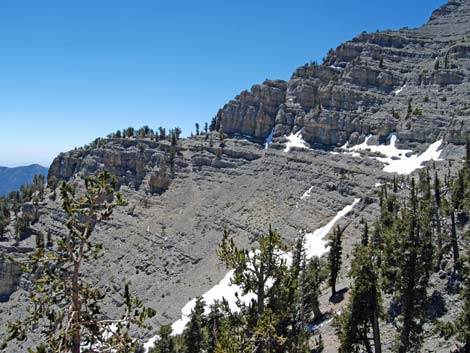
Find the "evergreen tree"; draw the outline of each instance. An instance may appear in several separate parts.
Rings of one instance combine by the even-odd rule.
[[[402,305],[402,326],[400,330],[397,346],[398,353],[403,353],[419,349],[422,343],[422,329],[425,312],[425,306],[427,298],[427,290],[430,274],[430,264],[431,262],[429,258],[432,253],[432,248],[428,249],[429,245],[427,229],[421,229],[425,222],[424,217],[420,219],[420,208],[414,177],[411,181],[410,192],[410,198],[405,212],[403,212],[403,226],[401,229],[404,236],[402,243],[402,257],[400,265],[399,289],[399,294],[398,298]]]
[[[210,311],[207,317],[208,342],[208,353],[215,353],[216,348],[221,332],[223,324],[224,318],[224,313],[222,310],[222,304],[218,301],[210,306]]]
[[[332,238],[329,243],[328,263],[329,267],[329,277],[328,281],[331,288],[331,298],[334,299],[337,293],[336,290],[336,285],[337,279],[341,269],[342,261],[342,238],[343,232],[338,225],[334,230]]]
[[[135,128],[129,127],[126,130],[126,132],[125,137],[126,135],[129,139],[130,138],[134,137],[135,130],[133,129]]]
[[[41,324],[42,328],[41,333],[45,341],[35,349],[39,352],[46,352],[45,347],[51,352],[58,353],[66,352],[80,353],[82,347],[87,346],[94,350],[98,347],[103,351],[128,352],[137,348],[138,342],[129,336],[129,329],[135,325],[142,325],[145,318],[154,315],[154,311],[143,307],[138,298],[131,298],[128,285],[124,289],[124,302],[126,311],[120,319],[110,320],[105,318],[100,309],[104,295],[98,288],[94,288],[84,277],[82,266],[84,259],[92,259],[99,256],[102,245],[93,240],[93,234],[97,224],[110,218],[114,208],[125,204],[118,193],[114,192],[115,182],[108,172],[102,172],[96,177],[87,177],[84,182],[84,194],[78,194],[71,183],[62,183],[61,194],[63,202],[63,209],[68,218],[65,225],[70,233],[58,239],[55,246],[48,249],[42,246],[32,253],[27,261],[22,263],[24,271],[34,273],[34,286],[31,291],[32,309],[25,320],[10,322],[8,326],[8,339],[24,340],[28,331]]]
[[[0,198],[0,241],[5,236],[7,229],[7,228],[10,223],[10,216],[11,218],[10,210],[9,206],[7,202],[4,198]]]
[[[171,330],[171,325],[161,325],[159,331],[159,337],[160,339],[156,342],[155,346],[151,351],[151,353],[175,353],[175,347],[173,338],[171,336],[172,328]]]
[[[206,324],[205,320],[204,311],[205,303],[202,297],[197,297],[196,300],[195,306],[191,312],[190,320],[184,332],[185,353],[203,353],[208,348],[207,339]]]
[[[216,131],[218,130],[218,126],[217,117],[213,117],[211,120],[210,126],[209,127],[210,131]]]
[[[379,318],[381,311],[381,305],[380,290],[378,287],[378,271],[375,264],[374,256],[370,247],[364,243],[364,239],[368,237],[367,232],[367,226],[365,226],[363,238],[363,242],[355,248],[353,252],[354,258],[352,262],[350,275],[353,279],[353,285],[352,292],[349,303],[346,310],[335,323],[340,341],[340,352],[345,353],[360,352],[362,347],[367,352],[381,353],[381,343],[379,323]],[[374,350],[372,350],[371,341],[372,339]],[[372,330],[372,338],[368,336]]]
[[[182,132],[181,128],[177,127],[174,129],[174,133],[175,135],[177,140],[179,140]]]
[[[439,269],[441,264],[443,253],[443,238],[441,220],[442,199],[441,198],[441,184],[436,170],[434,178],[434,199],[433,208],[434,218],[434,222],[436,233],[437,242],[436,255],[436,268]]]
[[[159,139],[161,140],[165,140],[166,138],[166,129],[162,127],[160,127],[158,128],[159,134]]]
[[[381,208],[380,221],[376,228],[377,237],[380,238],[379,242],[376,246],[380,248],[379,257],[381,264],[381,269],[382,289],[387,293],[392,293],[396,290],[400,259],[401,259],[401,252],[400,223],[399,219],[400,213],[400,206],[396,193],[388,194],[386,185],[381,191]]]
[[[287,268],[286,262],[281,253],[287,249],[281,239],[280,234],[274,231],[270,227],[268,233],[259,237],[259,250],[253,248],[251,251],[237,248],[234,243],[233,238],[229,238],[229,232],[225,231],[224,236],[217,253],[221,261],[229,268],[234,269],[234,276],[232,282],[241,287],[243,296],[252,291],[256,296],[256,305],[258,318],[264,313],[267,294],[267,281],[271,278],[276,278],[284,274]]]
[[[196,135],[197,137],[200,133],[199,128],[200,128],[199,123],[195,123],[195,127]]]
[[[318,321],[323,315],[320,309],[319,297],[321,293],[321,284],[325,281],[326,277],[323,272],[321,259],[317,257],[313,257],[313,258],[309,260],[306,267],[305,280],[305,286],[304,301],[305,309],[307,313],[313,313],[313,321]]]
[[[177,146],[177,137],[175,132],[174,131],[171,135],[171,146]]]
[[[213,145],[213,139],[212,134],[210,134],[209,141],[209,145],[212,149]]]
[[[466,261],[466,265],[463,271],[463,277],[461,287],[460,295],[463,305],[460,313],[454,321],[448,322],[437,322],[437,330],[448,342],[455,337],[456,340],[462,344],[455,352],[462,353],[470,353],[470,261],[470,249],[469,247]]]
[[[270,344],[280,343],[274,334],[271,325],[277,328],[279,318],[272,312],[270,307],[267,312],[266,306],[268,300],[273,298],[269,296],[270,290],[267,283],[271,280],[275,285],[271,290],[281,294],[279,283],[282,283],[283,279],[287,272],[286,260],[284,255],[287,248],[283,243],[279,234],[271,229],[270,227],[268,233],[262,236],[258,239],[259,245],[259,249],[240,249],[234,245],[233,238],[229,238],[229,233],[225,230],[223,239],[217,252],[220,259],[228,268],[232,268],[234,271],[232,282],[240,287],[243,295],[253,292],[256,298],[252,302],[252,310],[248,308],[249,315],[247,319],[249,321],[248,326],[253,327],[256,335],[253,339],[257,353],[263,353],[265,348],[270,349]],[[265,333],[261,332],[261,327],[267,330]]]
[[[225,135],[223,129],[220,129],[219,134],[219,138],[220,144],[219,142],[219,147],[224,148],[225,146]]]

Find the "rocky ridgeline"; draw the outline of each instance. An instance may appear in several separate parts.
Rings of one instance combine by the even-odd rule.
[[[324,145],[328,147],[342,145],[346,142],[356,143],[359,137],[370,134],[383,138],[393,131],[397,132],[402,143],[434,142],[439,137],[444,137],[446,141],[461,144],[470,128],[463,123],[470,114],[468,99],[470,71],[470,1],[451,1],[434,12],[429,22],[421,28],[361,34],[352,40],[329,52],[321,65],[312,64],[299,67],[288,82],[266,80],[262,85],[254,85],[250,91],[244,91],[217,112],[218,126],[228,133],[250,136],[261,141],[267,138],[274,127],[274,137],[282,137],[303,128],[303,138],[309,143]],[[408,113],[409,102],[413,112]]]

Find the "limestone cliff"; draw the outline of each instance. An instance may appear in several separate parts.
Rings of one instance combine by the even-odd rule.
[[[274,128],[274,137],[280,137],[302,129],[304,138],[308,143],[324,145],[328,147],[342,145],[347,141],[355,142],[359,135],[374,134],[382,138],[396,130],[402,143],[432,142],[439,136],[453,143],[462,143],[462,136],[469,131],[469,126],[460,126],[470,113],[467,101],[470,84],[470,1],[451,1],[432,14],[428,23],[417,29],[404,28],[396,31],[389,30],[375,33],[364,33],[330,51],[321,65],[312,64],[299,67],[288,81],[266,81],[262,84],[253,86],[250,92],[245,91],[227,104],[217,113],[218,124],[228,133],[246,135],[263,141]]]

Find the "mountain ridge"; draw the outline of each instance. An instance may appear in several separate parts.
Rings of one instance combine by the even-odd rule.
[[[30,164],[32,165],[13,167],[4,167],[0,166],[0,196],[7,195],[9,192],[18,190],[21,186],[32,182],[34,175],[40,175],[47,176],[48,168],[42,166],[38,164]]]

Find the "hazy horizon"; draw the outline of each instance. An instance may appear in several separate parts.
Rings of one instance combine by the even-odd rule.
[[[420,26],[427,21],[432,11],[447,1],[440,0],[380,2],[369,0],[359,2],[337,1],[332,6],[330,1],[267,1],[224,3],[215,1],[167,3],[156,3],[149,0],[141,1],[138,5],[120,1],[66,3],[52,0],[47,4],[30,1],[7,1],[0,4],[0,38],[2,44],[0,94],[0,115],[3,125],[0,134],[0,165],[8,167],[35,164],[48,167],[57,154],[86,144],[98,137],[129,126],[181,127],[185,136],[194,130],[194,122],[209,122],[221,107],[241,91],[267,79],[288,79],[295,68],[313,60],[321,61],[330,47],[334,47],[362,32]]]

